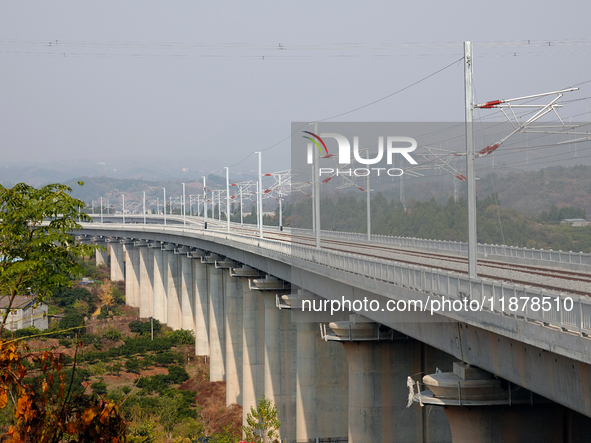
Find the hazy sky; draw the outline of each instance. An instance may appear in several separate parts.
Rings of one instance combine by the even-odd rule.
[[[589,33],[590,2],[582,1],[557,3],[546,1],[447,2],[436,1],[406,2],[297,1],[293,2],[68,1],[0,1],[0,149],[2,161],[36,162],[65,161],[69,159],[129,159],[135,156],[156,163],[173,161],[193,169],[214,170],[237,163],[253,151],[264,149],[290,136],[290,122],[320,120],[356,108],[398,90],[463,57],[463,40],[473,40],[475,48],[474,82],[478,102],[555,90],[591,79],[591,37]],[[420,84],[379,103],[336,119],[342,121],[463,121],[463,63],[458,63]],[[268,167],[289,167],[289,141],[265,152],[264,161]],[[233,168],[248,171],[256,167],[254,155]],[[575,102],[566,116],[585,112],[586,101]],[[591,83],[586,83],[571,99],[591,96]]]

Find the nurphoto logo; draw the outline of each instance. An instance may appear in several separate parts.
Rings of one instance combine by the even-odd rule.
[[[351,144],[348,138],[338,133],[322,133],[318,135],[308,131],[303,131],[306,135],[301,136],[309,141],[307,145],[307,164],[314,164],[314,145],[319,149],[319,158],[332,158],[336,154],[330,153],[324,140],[326,138],[331,138],[337,141],[338,147],[337,155],[339,164],[344,165],[351,164],[351,152],[352,150],[354,160],[360,164],[365,165],[375,165],[383,161],[385,153],[386,164],[390,166],[393,164],[393,160],[394,154],[400,154],[412,165],[417,165],[415,159],[409,154],[417,148],[417,142],[414,138],[403,136],[379,136],[377,146],[377,154],[371,159],[368,154],[365,159],[360,155],[359,142],[359,136],[353,136],[353,148],[351,151]],[[370,175],[374,171],[378,176],[383,172],[391,176],[400,176],[405,172],[400,168],[371,167],[373,168],[339,169],[341,168],[319,168],[319,175],[328,174],[364,176]],[[384,150],[384,137],[386,140],[386,147]]]

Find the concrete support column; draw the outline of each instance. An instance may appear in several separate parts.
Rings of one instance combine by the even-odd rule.
[[[246,417],[252,407],[256,408],[257,401],[264,393],[264,305],[263,296],[260,291],[249,289],[249,278],[241,278],[243,289],[243,378],[242,386],[243,388],[243,423],[246,423]]]
[[[138,250],[134,245],[132,240],[123,240],[125,259],[125,296],[127,305],[133,307],[139,307],[139,255]]]
[[[224,300],[225,316],[224,320],[225,348],[225,367],[226,389],[226,405],[237,404],[242,404],[242,391],[241,387],[243,359],[243,302],[242,285],[239,278],[232,276],[232,267],[236,267],[236,262],[228,263],[228,267],[223,269],[224,291]]]
[[[292,441],[296,438],[296,369],[297,361],[296,324],[291,322],[291,311],[287,309],[279,309],[276,305],[276,292],[264,292],[265,315],[264,326],[264,395],[276,405],[281,423],[280,434],[281,441],[285,440]]]
[[[193,289],[192,260],[189,256],[191,248],[185,247],[178,249],[180,265],[180,307],[181,321],[180,328],[188,330],[195,331],[194,306],[195,308]]]
[[[359,315],[351,315],[351,321],[329,322],[325,339],[334,346],[343,346],[347,354],[349,385],[348,432],[348,441],[352,443],[371,441],[397,441],[425,443],[450,441],[449,427],[445,425],[441,412],[429,406],[425,408],[407,408],[408,396],[407,377],[412,374],[421,374],[426,365],[436,362],[440,366],[445,365],[451,357]]]
[[[224,317],[224,305],[222,271],[211,264],[207,266],[208,290],[208,315],[210,358],[210,381],[225,381],[225,356]],[[208,255],[207,259],[215,262],[215,259]]]
[[[107,262],[108,257],[107,250],[105,249],[96,249],[95,252],[95,256],[96,266],[100,266],[106,264]],[[93,243],[102,248],[105,248],[107,245],[103,237],[99,238],[95,237],[93,239]]]
[[[153,256],[153,317],[162,323],[166,323],[166,286],[167,282],[166,277],[166,263],[164,260],[164,251],[162,250],[162,246],[160,242],[157,242],[152,244]]]
[[[180,279],[179,258],[173,249],[175,249],[173,245],[169,244],[164,252],[167,257],[167,262],[166,266],[167,272],[166,303],[167,309],[166,322],[168,326],[176,330],[180,328],[181,323],[180,302],[179,298],[180,292]]]
[[[315,323],[297,323],[297,356],[296,375],[297,379],[296,390],[296,441],[307,441],[311,439],[316,438],[319,434],[317,418],[318,411],[316,387],[318,375],[316,370],[317,368],[317,344],[320,340],[317,336],[318,325]]]
[[[376,341],[352,341],[343,343],[348,358],[349,372],[349,398],[354,400],[349,403],[349,442],[382,441],[394,441],[423,442],[422,412],[406,408],[408,395],[406,380],[408,374],[420,372],[421,363],[420,348],[413,340],[392,342]]]
[[[424,376],[422,381],[431,390],[420,392],[421,403],[443,407],[451,429],[452,443],[491,443],[495,442],[514,443],[527,442],[554,443],[570,443],[588,441],[591,419],[575,412],[502,379],[494,378],[492,374],[462,362],[453,362],[453,372],[441,372]],[[419,401],[419,396],[415,396],[415,401]]]
[[[152,256],[152,248],[148,248],[148,242],[141,240],[136,243],[139,256],[139,316],[142,318],[150,318],[153,309],[152,304],[152,279],[154,260]]]
[[[110,263],[111,277],[110,277],[112,281],[124,281],[124,266],[123,249],[123,245],[117,240],[112,240],[109,242],[110,256]]]
[[[422,442],[422,412],[406,408],[408,393],[406,378],[409,374],[420,372],[420,351],[414,355],[407,342],[354,342],[342,342],[348,358],[349,372],[349,411],[348,415],[349,425],[349,442],[353,443],[371,441],[395,441]]]
[[[297,441],[305,441],[317,438],[342,438],[348,436],[348,370],[346,354],[343,348],[326,342],[320,338],[319,323],[297,323],[297,364],[296,435]]]
[[[202,252],[199,251],[190,253],[192,257],[193,289],[195,304],[194,308],[195,324],[195,351],[197,356],[209,356],[208,304],[208,293],[207,264],[201,262]]]

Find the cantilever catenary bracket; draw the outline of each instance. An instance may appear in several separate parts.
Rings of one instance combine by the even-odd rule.
[[[484,109],[500,109],[503,114],[512,125],[514,130],[504,137],[495,143],[488,146],[479,151],[477,157],[483,157],[488,155],[493,152],[512,136],[519,132],[524,133],[565,134],[586,134],[583,133],[572,132],[577,126],[566,125],[558,113],[557,109],[563,106],[556,103],[565,93],[578,90],[580,88],[572,87],[566,89],[544,93],[509,99],[497,100],[475,105],[475,108]],[[546,114],[554,112],[560,123],[555,125],[532,125]],[[522,109],[529,108],[538,111],[526,121],[520,124],[518,117],[515,113],[515,109]],[[532,104],[531,102],[543,97],[550,97],[551,99],[547,104]]]

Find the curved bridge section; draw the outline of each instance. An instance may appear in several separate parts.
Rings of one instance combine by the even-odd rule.
[[[112,280],[126,280],[126,303],[139,309],[141,318],[154,317],[172,327],[195,330],[197,355],[209,356],[211,381],[226,381],[227,404],[240,403],[246,414],[262,394],[273,400],[280,410],[282,441],[330,441],[396,441],[415,442],[452,441],[452,431],[439,404],[406,407],[409,397],[409,375],[420,381],[420,375],[451,369],[455,360],[495,375],[516,386],[536,394],[591,418],[591,305],[584,294],[564,293],[490,279],[470,280],[461,273],[397,259],[395,253],[378,245],[363,246],[353,241],[339,241],[319,249],[306,244],[305,235],[271,233],[260,239],[248,231],[233,233],[182,225],[98,223],[84,224],[79,239],[104,245],[108,252],[97,251],[97,262],[110,260]],[[510,310],[506,302],[513,297],[550,297],[562,304],[567,297],[572,301],[572,310]],[[433,312],[427,307],[446,301],[463,303],[478,302],[479,310],[437,310]],[[385,307],[401,301],[415,309],[392,310]],[[328,315],[339,304],[348,308]],[[301,307],[316,308],[316,312],[307,312]]]

